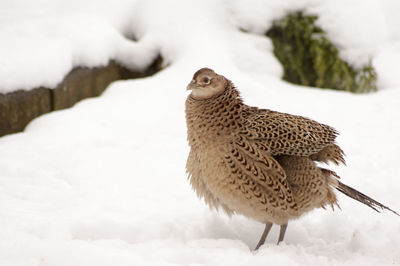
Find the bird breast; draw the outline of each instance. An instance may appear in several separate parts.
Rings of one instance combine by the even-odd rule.
[[[188,132],[189,143],[190,145],[192,140],[196,139],[202,142],[210,142],[219,141],[230,136],[234,132],[238,131],[241,126],[241,104],[237,103],[234,101],[227,101],[231,99],[224,94],[215,98],[204,100],[195,100],[189,96],[186,102],[186,117]]]

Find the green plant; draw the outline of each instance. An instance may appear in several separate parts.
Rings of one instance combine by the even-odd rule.
[[[324,88],[329,88],[354,92],[363,92],[376,91],[376,73],[373,68],[371,62],[360,69],[354,69],[346,62],[340,58],[338,50],[329,40],[326,33],[319,27],[315,25],[316,16],[305,15],[300,11],[289,14],[282,19],[274,22],[271,28],[267,31],[266,35],[271,38],[274,46],[274,54],[282,64],[284,69],[283,79],[296,84]]]

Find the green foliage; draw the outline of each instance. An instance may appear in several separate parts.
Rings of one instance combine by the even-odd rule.
[[[288,15],[283,19],[274,22],[272,27],[267,31],[266,35],[272,39],[274,47],[274,53],[284,67],[284,72],[283,79],[296,84],[324,88],[329,88],[354,92],[361,92],[376,91],[376,74],[370,61],[367,66],[360,69],[354,69],[339,57],[339,53],[336,47],[329,41],[325,32],[319,27],[315,25],[316,16],[305,15],[301,12],[296,12]]]

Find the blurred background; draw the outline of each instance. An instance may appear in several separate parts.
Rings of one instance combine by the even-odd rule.
[[[400,225],[397,217],[388,213],[378,214],[355,202],[338,196],[342,210],[317,210],[290,224],[284,244],[276,246],[274,228],[267,242],[256,254],[252,251],[264,226],[241,216],[229,217],[208,208],[195,194],[186,180],[185,165],[188,152],[184,107],[187,95],[186,86],[198,68],[209,67],[233,81],[247,104],[308,117],[335,127],[341,134],[337,141],[346,153],[347,167],[328,166],[341,176],[344,183],[356,188],[395,210],[400,211],[398,171],[400,120],[400,3],[396,0],[290,0],[286,1],[256,0],[243,1],[237,0],[106,0],[92,1],[38,0],[2,0],[0,8],[0,265],[320,265],[400,265]]]

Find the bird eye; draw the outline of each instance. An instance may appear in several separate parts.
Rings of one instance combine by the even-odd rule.
[[[202,83],[206,84],[210,84],[211,79],[209,77],[205,77],[202,79]]]

